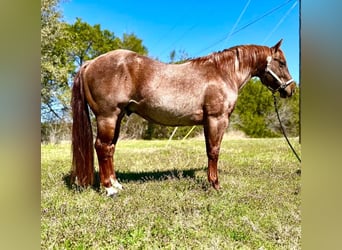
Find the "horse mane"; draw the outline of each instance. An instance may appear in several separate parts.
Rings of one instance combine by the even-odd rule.
[[[239,62],[239,68],[242,69],[246,67],[250,67],[254,65],[261,58],[265,57],[270,54],[270,48],[265,46],[255,45],[238,45],[240,46],[235,46],[221,51],[215,52],[206,56],[195,58],[188,61],[195,65],[200,65],[213,64],[220,69],[224,69],[227,65],[231,65],[237,58]],[[234,66],[229,68],[234,69]]]

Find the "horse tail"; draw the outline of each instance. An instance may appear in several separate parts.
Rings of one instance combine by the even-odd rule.
[[[93,136],[91,123],[89,113],[88,105],[85,96],[83,88],[83,79],[82,74],[84,67],[81,67],[74,79],[71,102],[73,123],[72,128],[72,159],[71,180],[71,184],[75,183],[80,186],[85,187],[93,184],[94,174],[94,159]]]

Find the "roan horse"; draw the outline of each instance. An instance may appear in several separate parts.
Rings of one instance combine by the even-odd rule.
[[[84,187],[93,184],[94,175],[93,144],[93,138],[88,107],[92,110],[96,117],[97,127],[97,136],[95,144],[99,165],[100,182],[105,188],[109,197],[114,195],[123,187],[117,180],[114,168],[113,156],[119,135],[121,119],[126,114],[136,113],[145,119],[162,125],[173,126],[203,125],[204,130],[208,163],[208,180],[215,189],[219,189],[217,166],[221,141],[238,97],[238,92],[251,77],[259,77],[263,83],[273,92],[278,91],[283,98],[289,97],[294,93],[295,85],[288,71],[285,57],[280,47],[282,39],[275,46],[271,47],[252,45],[245,45],[237,46],[199,58],[193,59],[181,64],[165,64],[137,54],[131,51],[121,49],[112,51],[84,63],[75,77],[71,102],[73,114],[72,141],[73,163],[71,174],[71,182]]]

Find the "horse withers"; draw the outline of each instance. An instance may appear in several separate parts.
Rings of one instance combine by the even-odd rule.
[[[125,114],[135,113],[149,121],[168,126],[178,126],[203,125],[208,163],[208,180],[215,189],[219,189],[219,183],[217,171],[217,165],[222,137],[229,123],[229,118],[234,109],[239,90],[253,77],[259,77],[262,83],[268,87],[272,92],[279,92],[282,98],[291,97],[295,89],[295,84],[289,73],[284,54],[280,48],[282,39],[275,46],[271,47],[252,45],[245,45],[237,46],[199,58],[189,60],[181,64],[167,64],[154,60],[131,51],[119,49],[107,53],[87,62],[82,65],[74,80],[71,103],[73,114],[72,143],[73,161],[71,175],[72,182],[80,186],[92,185],[94,177],[93,138],[88,105],[96,117],[97,129],[97,136],[95,142],[95,147],[99,164],[99,172],[101,185],[105,188],[109,197],[115,194],[123,187],[117,180],[114,168],[113,156],[119,136],[121,120]]]

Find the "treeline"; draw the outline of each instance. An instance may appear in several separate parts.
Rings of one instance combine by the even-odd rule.
[[[56,142],[70,139],[71,116],[70,101],[73,78],[80,65],[85,61],[112,50],[122,48],[132,50],[143,55],[148,55],[148,50],[143,44],[143,40],[139,38],[133,33],[118,37],[111,31],[102,28],[99,24],[91,25],[78,18],[72,25],[62,21],[62,14],[58,7],[60,0],[42,0],[41,9],[41,142]],[[274,111],[272,94],[263,86],[258,78],[252,78],[239,95],[237,105],[230,120],[230,129],[243,131],[248,137],[274,137],[281,136],[280,127]],[[180,127],[176,129],[172,127],[166,127],[150,123],[133,114],[123,119],[121,130],[121,137],[130,138],[157,139],[169,138],[172,134],[174,139],[184,138],[186,136],[193,137],[202,133],[202,128],[198,126],[194,128],[190,127]],[[289,136],[299,136],[299,88],[291,99],[280,100],[280,115]],[[176,62],[174,49],[170,54],[170,61]],[[179,60],[184,60],[186,52],[182,51]],[[189,135],[188,132],[193,129]]]
[[[87,60],[91,59],[109,51],[120,48],[133,50],[143,55],[147,55],[148,51],[139,38],[134,34],[125,34],[121,37],[117,37],[113,32],[101,28],[100,24],[91,25],[78,18],[72,25],[62,21],[62,16],[61,12],[58,8],[59,4],[59,0],[42,0],[41,5],[41,121],[55,122],[62,120],[67,121],[70,117],[70,97],[73,78],[79,67]]]

